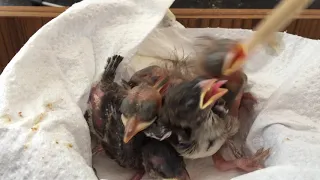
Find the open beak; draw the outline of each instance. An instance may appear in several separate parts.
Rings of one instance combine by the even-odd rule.
[[[222,74],[226,76],[228,76],[242,68],[242,67],[245,63],[247,58],[247,51],[244,45],[240,44],[237,44],[227,55],[222,68]]]
[[[137,133],[145,129],[153,123],[155,119],[150,122],[146,122],[142,121],[138,118],[136,116],[130,117],[132,118],[127,118],[123,115],[121,115],[121,118],[124,125],[125,126],[124,139],[123,138],[124,143],[128,143]]]
[[[219,88],[228,81],[224,80],[217,81],[217,79],[209,79],[201,82],[201,84],[202,92],[201,92],[199,105],[200,109],[204,109],[213,104],[220,98],[225,94],[229,91],[228,90],[224,88]]]

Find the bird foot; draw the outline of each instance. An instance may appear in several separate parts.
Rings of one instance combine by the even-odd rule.
[[[235,162],[238,168],[247,172],[250,172],[264,168],[264,167],[262,164],[265,160],[270,154],[270,149],[265,150],[262,148],[261,147],[252,157],[246,158],[242,158],[235,160]]]
[[[264,168],[264,167],[262,164],[262,163],[270,154],[270,149],[265,150],[262,148],[261,147],[252,157],[246,158],[240,158],[235,160],[229,161],[224,160],[224,158],[218,153],[214,155],[212,157],[216,167],[218,169],[221,171],[225,171],[233,169],[240,169],[247,172],[250,172]]]
[[[137,172],[136,172],[132,178],[129,180],[141,180],[145,173],[145,171],[139,171]]]

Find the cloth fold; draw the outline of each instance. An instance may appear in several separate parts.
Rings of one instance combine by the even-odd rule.
[[[59,16],[41,28],[38,32],[34,34],[3,71],[0,78],[0,130],[1,136],[0,159],[0,179],[86,179],[97,179],[91,167],[91,151],[89,130],[83,115],[87,107],[86,104],[91,85],[94,81],[98,80],[108,57],[117,54],[128,56],[157,25],[162,19],[173,0],[138,0],[134,1],[124,0],[88,0],[74,5]]]

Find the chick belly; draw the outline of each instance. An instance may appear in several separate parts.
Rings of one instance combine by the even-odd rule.
[[[209,144],[209,141],[199,141],[198,144],[197,148],[193,153],[187,154],[183,154],[182,153],[183,157],[190,159],[195,159],[207,157],[214,155],[222,146],[225,143],[226,139],[224,138],[220,138],[216,140],[212,146],[208,148]]]

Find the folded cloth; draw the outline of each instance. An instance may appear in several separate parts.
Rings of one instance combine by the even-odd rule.
[[[0,78],[0,132],[1,136],[0,143],[0,179],[81,179],[88,180],[97,178],[91,167],[92,162],[89,130],[83,115],[87,107],[86,104],[92,83],[98,79],[105,66],[108,57],[117,54],[128,56],[143,39],[159,24],[173,0],[88,0],[74,5],[59,16],[47,24],[34,34],[3,71]]]
[[[218,37],[244,39],[252,34],[250,30],[161,28],[159,24],[173,0],[87,0],[73,6],[38,31],[25,45],[4,70],[0,78],[0,144],[0,175],[1,179],[97,179],[91,167],[91,143],[87,124],[83,117],[91,85],[98,80],[106,64],[107,58],[118,53],[126,58],[118,70],[117,79],[129,77],[133,72],[161,59],[170,59],[195,58],[195,51],[193,45],[194,37],[205,34]],[[283,34],[285,49],[278,57],[271,56],[263,51],[258,51],[250,57],[249,63],[245,68],[251,89],[258,99],[257,116],[247,138],[247,145],[252,153],[261,147],[272,147],[272,154],[266,162],[266,169],[243,175],[237,171],[221,172],[214,170],[211,158],[188,160],[187,165],[192,179],[202,180],[223,179],[232,179],[238,180],[247,179],[317,179],[320,175],[319,164],[320,160],[319,114],[320,104],[318,100],[320,93],[318,79],[320,63],[317,59],[320,46],[318,41],[287,34]],[[101,179],[116,180],[127,180],[133,172],[122,168],[102,154],[93,158],[93,163]],[[132,58],[137,50],[137,54]]]

